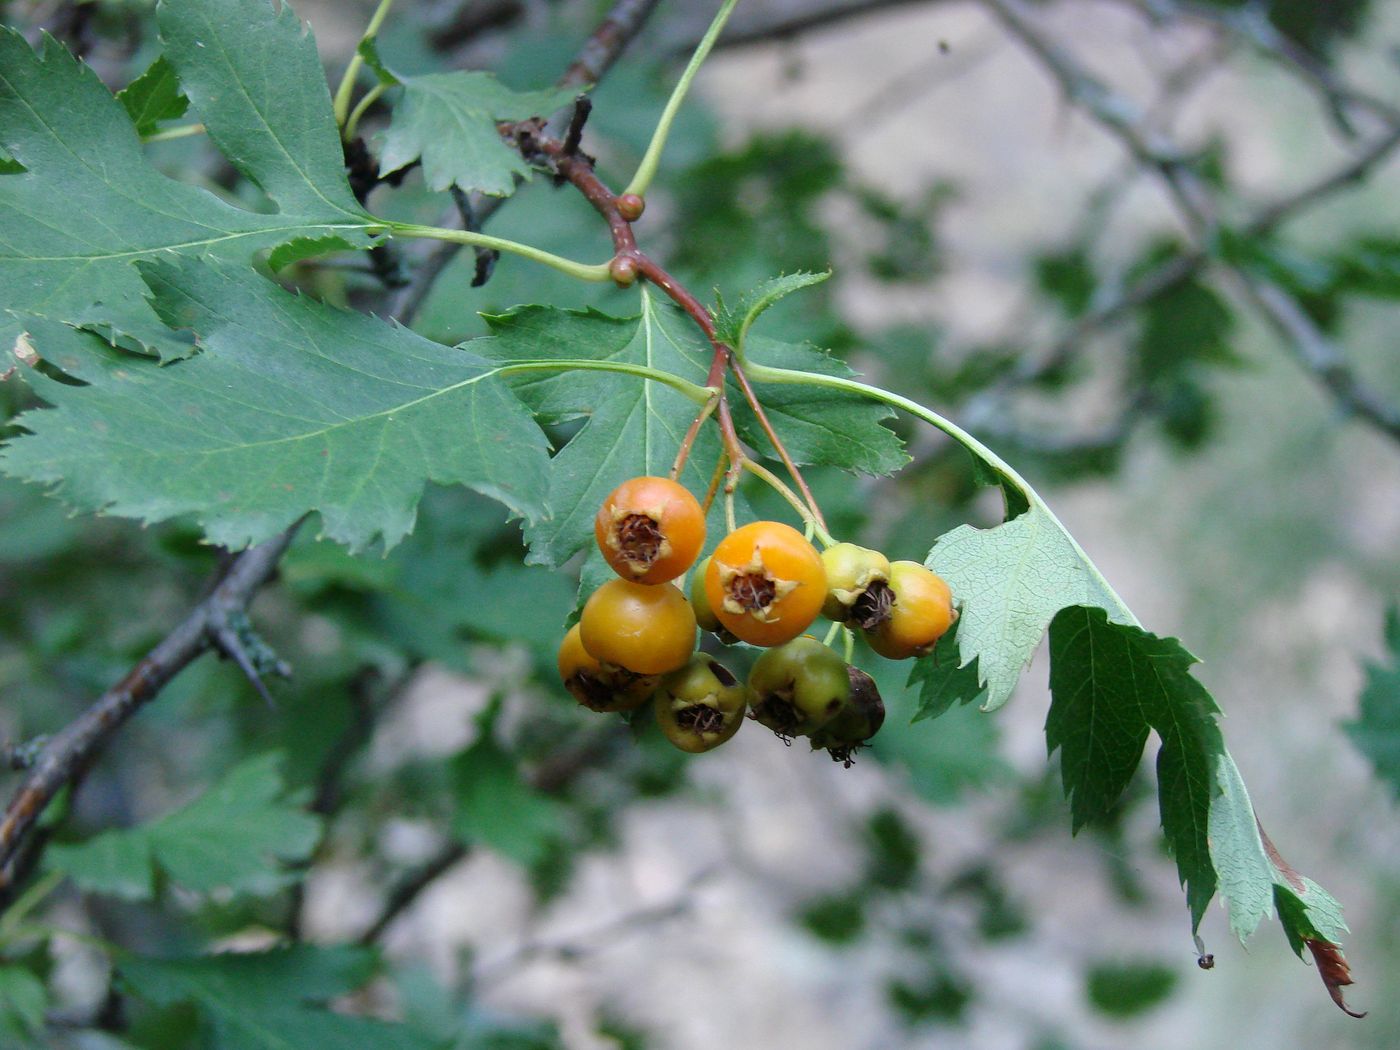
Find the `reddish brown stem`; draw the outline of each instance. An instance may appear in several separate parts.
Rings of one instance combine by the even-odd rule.
[[[721,482],[724,478],[726,473],[727,456],[722,453],[717,460],[715,469],[701,505],[703,511],[707,516]]]
[[[799,490],[810,511],[823,530],[827,527],[819,506],[804,478],[776,433],[746,375],[737,359],[731,359],[730,367],[746,399],[767,436]]]
[[[717,340],[713,319],[707,307],[656,261],[638,248],[630,221],[618,209],[616,196],[599,180],[587,155],[567,150],[558,140],[546,139],[535,143],[540,150],[551,157],[560,176],[572,183],[607,221],[615,249],[614,262],[628,260],[637,274],[659,288],[696,323],[714,348],[706,385],[719,390],[715,413],[730,466],[725,491],[732,492],[746,456],[733,421],[724,388],[725,370],[731,370],[768,440],[780,458],[818,524],[826,530],[825,520],[811,489],[768,418],[746,375],[728,347]],[[696,414],[682,442],[671,471],[672,478],[678,478],[709,409],[705,408]]]

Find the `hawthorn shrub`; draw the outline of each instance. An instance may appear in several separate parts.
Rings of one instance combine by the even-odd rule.
[[[263,0],[0,4],[0,345],[4,346],[0,654],[10,794],[0,833],[0,1033],[15,1047],[558,1046],[550,1019],[498,1015],[474,966],[452,981],[380,943],[444,876],[488,853],[521,868],[541,909],[574,893],[582,860],[624,849],[624,820],[656,799],[692,798],[721,746],[739,764],[781,763],[827,795],[885,796],[867,812],[816,801],[840,847],[864,858],[855,881],[792,905],[793,923],[839,952],[893,930],[850,974],[903,1026],[965,1023],[982,1002],[978,975],[955,941],[1018,944],[1038,923],[1000,863],[1017,842],[1069,829],[1112,859],[1104,878],[1126,909],[1162,894],[1158,870],[1134,871],[1142,814],[1150,812],[1184,895],[1182,938],[1202,970],[1216,965],[1201,928],[1214,899],[1241,941],[1274,921],[1345,1011],[1342,907],[1286,860],[1262,828],[1188,644],[1144,626],[1029,477],[1121,484],[1141,445],[1205,462],[1231,419],[1251,322],[1295,359],[1335,428],[1400,440],[1400,412],[1347,340],[1400,293],[1400,237],[1383,227],[1317,244],[1285,236],[1287,224],[1366,182],[1400,144],[1400,109],[1345,79],[1338,56],[1368,46],[1368,4],[1123,4],[1155,32],[1203,44],[1163,74],[1159,105],[1140,108],[1077,54],[1054,5],[982,0],[986,31],[1024,52],[1129,165],[1092,193],[1073,235],[1019,260],[1029,322],[991,343],[896,320],[857,320],[852,296],[917,298],[961,264],[940,223],[966,189],[938,181],[911,201],[864,180],[829,135],[769,129],[728,145],[690,85],[714,50],[868,17],[875,4],[797,5],[716,5],[552,5],[545,37],[522,5],[381,3],[366,10],[353,54],[324,56],[295,6]],[[1260,203],[1232,174],[1229,137],[1178,140],[1174,109],[1190,85],[1249,50],[1303,89],[1344,155]],[[438,733],[451,753],[386,762],[380,739],[442,668],[482,685],[483,699]],[[1107,1018],[1135,1017],[1169,997],[1192,965],[1144,951],[1085,969],[1086,1000]],[[990,783],[1011,803],[978,857],[949,872],[932,865],[916,799],[962,803]],[[1047,774],[1018,772],[998,750],[995,722],[1043,641],[1048,652]],[[704,869],[666,906],[646,896],[574,945],[522,940],[499,966],[587,955],[636,926],[703,916]],[[1399,630],[1391,616],[1388,661],[1372,668],[1350,736],[1393,785]],[[309,901],[348,868],[370,886],[364,915],[329,940],[308,927]],[[1176,224],[1114,241],[1106,233],[1130,181],[1159,188]],[[597,1037],[632,1047],[668,1039],[600,1001]],[[886,90],[887,110],[942,73],[919,67]],[[1242,584],[1218,572],[1212,603],[1243,617]],[[1173,491],[1147,495],[1153,516],[1180,512]],[[939,63],[963,58],[958,40],[931,47]]]

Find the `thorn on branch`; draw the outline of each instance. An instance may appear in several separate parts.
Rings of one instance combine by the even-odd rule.
[[[274,674],[284,679],[291,676],[291,669],[259,635],[246,614],[240,609],[218,609],[210,615],[208,632],[211,643],[221,656],[233,660],[270,708],[276,705],[263,680],[263,675]]]
[[[5,768],[16,771],[23,771],[32,768],[41,755],[50,738],[46,735],[40,735],[29,740],[14,744],[7,742],[0,746],[0,758]]]
[[[580,94],[575,100],[573,113],[565,137],[562,151],[564,156],[573,156],[579,153],[579,149],[584,128],[591,113],[592,104],[588,96]],[[594,159],[590,158],[590,164]]]
[[[492,275],[501,253],[497,250],[474,245],[475,266],[471,287],[475,288],[485,285]],[[470,196],[454,185],[450,191],[464,229],[470,232],[480,232],[481,224]]]

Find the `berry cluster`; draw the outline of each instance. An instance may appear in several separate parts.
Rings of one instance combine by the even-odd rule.
[[[558,667],[566,688],[582,705],[599,712],[633,711],[652,699],[657,722],[668,739],[682,750],[697,753],[715,748],[735,735],[747,715],[788,741],[800,735],[844,763],[880,729],[885,710],[874,681],[820,641],[803,634],[820,615],[863,633],[876,653],[895,660],[926,655],[957,618],[950,591],[944,580],[914,561],[890,561],[877,551],[837,542],[820,554],[798,530],[777,521],[760,521],[732,530],[696,568],[687,596],[674,582],[694,564],[705,544],[705,515],[696,498],[679,483],[654,476],[625,481],[605,499],[595,518],[595,537],[603,556],[619,577],[600,586],[586,602],[579,623],[570,629],[559,648]],[[729,644],[738,641],[765,648],[744,684],[709,654],[697,653],[697,626]]]

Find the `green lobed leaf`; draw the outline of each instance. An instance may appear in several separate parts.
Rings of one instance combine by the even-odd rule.
[[[1293,874],[1292,879],[1279,872],[1274,887],[1281,923],[1293,949],[1301,958],[1307,941],[1321,940],[1336,944],[1349,932],[1339,903],[1311,879]]]
[[[528,413],[486,362],[465,349],[448,348],[371,316],[345,312],[285,291],[248,270],[190,260],[142,265],[162,319],[197,332],[202,353],[163,368],[68,327],[30,320],[31,338],[44,359],[89,386],[62,384],[31,370],[26,378],[54,409],[27,412],[17,421],[30,432],[0,452],[0,470],[29,480],[55,483],[59,495],[74,506],[153,521],[194,513],[211,541],[236,548],[268,539],[313,509],[321,514],[326,535],[359,550],[378,538],[389,548],[409,532],[426,481],[466,485],[526,515],[539,512],[545,481],[544,440]]]
[[[322,833],[319,819],[303,811],[296,800],[287,796],[279,768],[282,756],[272,753],[245,760],[194,802],[161,818],[134,828],[105,832],[79,845],[54,845],[48,852],[49,864],[69,875],[83,890],[134,899],[150,899],[154,896],[155,868],[186,889],[203,893],[223,889],[238,893],[267,894],[285,885],[288,877],[280,865],[306,859]]]
[[[545,421],[555,424],[581,419],[587,422],[551,460],[547,516],[526,527],[531,562],[556,567],[593,543],[593,518],[607,494],[627,477],[667,474],[697,406],[682,394],[662,384],[610,373],[580,371],[563,373],[525,373],[509,379],[514,391]],[[712,351],[694,327],[644,289],[641,293],[642,314],[628,318],[613,318],[591,310],[578,312],[529,305],[488,319],[493,335],[464,346],[500,364],[521,360],[585,359],[647,366],[703,384]],[[704,493],[721,450],[713,425],[702,428],[680,479],[694,493]],[[723,529],[717,500],[709,521],[712,535]]]
[[[203,115],[212,138],[228,150],[230,160],[270,194],[280,210],[269,214],[244,210],[204,190],[169,179],[146,161],[133,120],[93,72],[49,37],[36,55],[16,31],[0,27],[0,147],[26,170],[0,177],[0,305],[0,346],[9,346],[21,329],[17,314],[34,313],[64,321],[101,324],[135,337],[167,359],[187,355],[192,348],[159,325],[145,300],[145,288],[132,262],[170,254],[209,255],[247,265],[254,254],[293,240],[316,239],[321,249],[368,246],[376,223],[356,204],[346,182],[324,81],[312,42],[286,6],[275,17],[267,0],[183,0],[162,6],[161,22],[179,78]]]
[[[1173,638],[1159,638],[1134,625],[1110,622],[1105,609],[1074,607],[1058,612],[1050,627],[1051,687],[1052,701],[1046,724],[1048,750],[1061,750],[1062,781],[1070,801],[1075,831],[1088,821],[1102,820],[1117,802],[1137,766],[1150,727],[1162,740],[1157,763],[1161,823],[1184,886],[1195,926],[1199,924],[1218,884],[1208,833],[1210,809],[1216,789],[1217,761],[1225,750],[1215,719],[1218,709],[1207,691],[1188,671],[1197,660]]]
[[[184,94],[174,67],[162,54],[147,69],[116,96],[126,110],[138,134],[144,136],[155,132],[163,121],[178,119],[188,110],[189,100]]]
[[[1354,744],[1372,764],[1378,777],[1387,783],[1395,796],[1400,799],[1400,607],[1393,606],[1387,611],[1386,626],[1387,656],[1385,662],[1368,666],[1365,685],[1360,695],[1358,717],[1343,727]]]
[[[328,1011],[323,1004],[363,986],[375,972],[374,955],[365,948],[296,946],[264,952],[161,959],[127,956],[116,962],[120,982],[127,991],[160,1007],[189,1002],[210,1022],[217,1050],[288,1050],[313,1046],[320,1050],[441,1050],[446,1042],[402,1026]]]
[[[383,135],[379,166],[386,175],[421,159],[427,187],[441,192],[453,185],[464,191],[476,190],[495,196],[506,196],[514,190],[516,177],[528,179],[531,171],[517,151],[504,144],[496,123],[549,115],[575,99],[578,92],[574,88],[516,92],[503,85],[489,73],[456,71],[400,78],[405,94],[394,108],[392,122]]]
[[[713,313],[717,340],[742,353],[745,349],[745,338],[750,327],[764,311],[789,294],[825,281],[832,275],[830,270],[821,273],[800,272],[784,275],[764,281],[743,295],[731,309],[719,296]]]
[[[237,169],[254,182],[286,212],[338,215],[351,223],[366,215],[353,196],[344,172],[344,159],[327,83],[313,36],[287,2],[276,7],[267,0],[160,0],[157,19],[163,44],[186,92],[203,117],[211,139]]]
[[[541,859],[563,829],[563,815],[558,803],[536,791],[522,779],[516,761],[505,753],[485,731],[479,740],[452,761],[452,774],[456,786],[457,806],[454,828],[463,838],[479,841],[521,865],[528,866]]]
[[[987,689],[984,711],[1002,707],[1055,615],[1070,606],[1094,606],[1109,610],[1115,622],[1136,625],[1136,621],[1068,533],[1043,505],[1037,502],[1019,515],[987,531],[964,525],[938,538],[925,563],[948,582],[960,610],[958,641],[963,666],[977,659],[981,678]]]
[[[858,395],[801,385],[754,383],[755,390],[768,418],[795,462],[800,466],[817,464],[837,467],[872,475],[892,474],[910,462],[899,437],[882,422],[895,414],[887,408]],[[762,365],[847,377],[855,373],[834,356],[808,345],[782,343],[760,337],[749,337],[746,358]],[[739,434],[747,444],[775,458],[769,441],[735,384],[731,380],[729,397]]]
[[[1216,870],[1221,897],[1228,903],[1231,929],[1242,942],[1255,931],[1262,920],[1273,915],[1275,870],[1265,851],[1252,805],[1240,773],[1229,752],[1225,751],[1217,760],[1216,776],[1218,793],[1213,799],[1210,807],[1208,828],[1211,858]]]

